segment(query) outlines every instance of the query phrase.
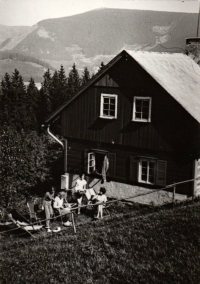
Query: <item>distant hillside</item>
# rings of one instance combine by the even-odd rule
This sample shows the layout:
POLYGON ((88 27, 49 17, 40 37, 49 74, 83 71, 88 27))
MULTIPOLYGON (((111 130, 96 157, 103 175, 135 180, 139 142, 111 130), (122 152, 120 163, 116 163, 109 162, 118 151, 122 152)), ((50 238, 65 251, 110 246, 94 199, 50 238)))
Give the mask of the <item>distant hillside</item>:
MULTIPOLYGON (((144 11, 112 9, 100 9, 73 16, 55 19, 44 20, 29 29, 24 30, 19 27, 19 33, 23 33, 21 41, 17 38, 15 30, 15 35, 12 39, 12 50, 11 47, 11 41, 5 35, 2 42, 0 36, 0 50, 8 50, 41 59, 48 62, 57 69, 62 63, 66 69, 72 66, 73 62, 77 63, 77 67, 82 68, 87 65, 90 70, 94 71, 101 61, 107 62, 123 48, 138 50, 167 51, 160 44, 172 51, 181 52, 185 47, 185 38, 195 36, 197 27, 197 14, 180 13, 153 11, 144 11)), ((4 28, 0 25, 0 31, 4 28)))

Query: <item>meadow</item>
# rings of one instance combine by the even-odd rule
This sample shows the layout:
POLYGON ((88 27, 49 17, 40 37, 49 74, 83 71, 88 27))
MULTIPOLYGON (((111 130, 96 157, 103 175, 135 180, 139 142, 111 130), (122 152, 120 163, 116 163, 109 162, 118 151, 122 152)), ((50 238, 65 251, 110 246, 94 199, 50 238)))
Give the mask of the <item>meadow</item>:
POLYGON ((1 283, 96 283, 138 283, 160 283, 196 283, 200 283, 200 275, 199 271, 200 263, 200 201, 172 208, 164 208, 160 209, 135 206, 124 209, 125 205, 118 205, 118 212, 102 220, 78 223, 76 235, 70 227, 56 234, 48 234, 44 237, 34 239, 1 235, 0 272, 1 283))

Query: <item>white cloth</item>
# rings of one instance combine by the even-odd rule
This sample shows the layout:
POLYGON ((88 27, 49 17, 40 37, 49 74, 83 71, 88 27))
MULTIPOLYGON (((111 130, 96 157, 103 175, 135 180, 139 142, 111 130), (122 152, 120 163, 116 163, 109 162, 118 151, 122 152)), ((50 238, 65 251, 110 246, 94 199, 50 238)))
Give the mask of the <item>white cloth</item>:
POLYGON ((82 179, 77 179, 75 189, 75 191, 84 191, 85 189, 85 187, 87 183, 85 179, 81 180, 82 179))
POLYGON ((56 196, 53 204, 53 208, 58 209, 62 208, 63 206, 63 198, 61 198, 57 196, 56 196))
POLYGON ((107 202, 107 196, 103 194, 104 195, 97 195, 96 199, 98 202, 105 203, 107 202))

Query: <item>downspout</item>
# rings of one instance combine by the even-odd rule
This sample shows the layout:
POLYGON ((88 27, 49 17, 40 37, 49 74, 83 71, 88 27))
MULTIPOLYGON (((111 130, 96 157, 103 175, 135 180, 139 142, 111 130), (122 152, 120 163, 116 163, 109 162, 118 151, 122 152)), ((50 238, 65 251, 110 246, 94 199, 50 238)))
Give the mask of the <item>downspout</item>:
POLYGON ((64 148, 64 145, 62 141, 58 139, 55 135, 52 135, 54 134, 50 132, 50 125, 48 125, 47 130, 48 134, 55 140, 64 148))
POLYGON ((50 130, 50 125, 48 125, 47 130, 48 134, 63 147, 64 151, 64 173, 67 174, 67 139, 64 139, 64 143, 55 136, 50 130))
MULTIPOLYGON (((64 176, 62 174, 61 179, 61 189, 65 189, 65 190, 69 188, 69 174, 67 172, 67 139, 64 139, 64 143, 55 136, 50 130, 50 125, 48 125, 47 128, 47 133, 57 142, 63 147, 64 151, 64 176), (64 185, 62 183, 62 177, 64 177, 64 185)), ((43 128, 43 125, 42 126, 43 128)))

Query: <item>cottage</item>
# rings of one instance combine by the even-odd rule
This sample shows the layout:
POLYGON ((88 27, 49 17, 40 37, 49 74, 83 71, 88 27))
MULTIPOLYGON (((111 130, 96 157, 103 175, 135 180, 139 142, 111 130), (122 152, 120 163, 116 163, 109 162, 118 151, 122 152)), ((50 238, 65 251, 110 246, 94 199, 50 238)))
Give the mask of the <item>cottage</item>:
MULTIPOLYGON (((63 105, 48 118, 46 123, 51 124, 60 115, 62 135, 65 140, 65 166, 64 170, 69 179, 69 187, 73 186, 74 176, 83 170, 88 177, 91 185, 103 177, 107 182, 118 183, 122 191, 127 185, 151 188, 161 188, 173 183, 196 178, 200 173, 200 68, 193 60, 184 54, 174 53, 139 52, 124 50, 112 60, 83 87, 77 92, 75 96, 63 105)), ((188 182, 177 188, 179 193, 190 195, 200 195, 200 185, 196 182, 188 182)))

